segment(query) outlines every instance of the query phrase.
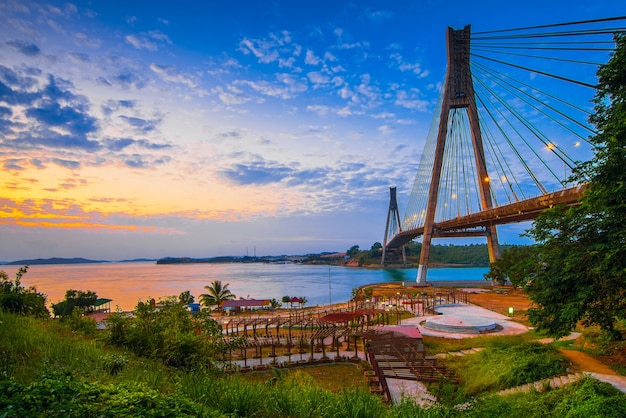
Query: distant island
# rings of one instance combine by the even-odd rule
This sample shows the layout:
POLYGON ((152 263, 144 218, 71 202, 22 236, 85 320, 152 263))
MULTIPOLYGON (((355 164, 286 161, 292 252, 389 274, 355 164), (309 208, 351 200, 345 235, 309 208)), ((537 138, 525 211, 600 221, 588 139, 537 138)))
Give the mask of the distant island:
MULTIPOLYGON (((41 258, 35 259, 29 259, 0 263, 0 265, 40 265, 63 264, 85 264, 108 263, 113 262, 108 260, 93 260, 82 258, 68 258, 52 257, 54 258, 42 259, 41 258)), ((139 259, 127 260, 115 261, 118 262, 143 262, 156 261, 156 259, 146 259, 143 258, 139 259)))
MULTIPOLYGON (((126 260, 93 260, 82 258, 63 258, 57 257, 45 259, 29 259, 7 262, 0 262, 0 265, 33 265, 56 264, 78 264, 150 262, 163 265, 172 264, 215 263, 258 263, 289 264, 340 265, 350 267, 385 268, 411 268, 417 266, 421 249, 421 243, 411 242, 405 246, 406 258, 406 263, 399 260, 384 265, 380 264, 382 247, 381 243, 376 243, 369 249, 362 250, 356 245, 345 252, 325 252, 300 255, 257 256, 228 256, 206 257, 165 257, 157 259, 141 258, 126 260)), ((487 244, 471 244, 469 245, 431 245, 430 265, 434 267, 451 266, 474 266, 489 267, 489 261, 487 244)), ((513 245, 501 244, 501 250, 505 251, 513 245)))

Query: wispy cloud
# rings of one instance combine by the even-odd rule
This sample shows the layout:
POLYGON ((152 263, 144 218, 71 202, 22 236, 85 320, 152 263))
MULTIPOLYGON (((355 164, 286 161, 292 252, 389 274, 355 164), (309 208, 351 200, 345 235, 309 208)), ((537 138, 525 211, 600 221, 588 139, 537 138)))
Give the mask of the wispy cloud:
POLYGON ((40 54, 41 52, 38 46, 33 43, 28 42, 20 40, 13 40, 5 43, 21 53, 28 56, 35 56, 40 54))

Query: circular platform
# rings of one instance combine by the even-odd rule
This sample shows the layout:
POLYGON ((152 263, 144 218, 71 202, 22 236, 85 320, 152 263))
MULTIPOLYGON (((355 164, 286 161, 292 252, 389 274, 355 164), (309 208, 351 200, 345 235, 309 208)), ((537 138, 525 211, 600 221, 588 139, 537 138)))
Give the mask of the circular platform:
POLYGON ((452 333, 475 334, 494 332, 498 330, 498 325, 494 320, 489 318, 468 316, 460 317, 452 315, 441 315, 436 317, 427 319, 421 325, 425 328, 435 331, 452 333))

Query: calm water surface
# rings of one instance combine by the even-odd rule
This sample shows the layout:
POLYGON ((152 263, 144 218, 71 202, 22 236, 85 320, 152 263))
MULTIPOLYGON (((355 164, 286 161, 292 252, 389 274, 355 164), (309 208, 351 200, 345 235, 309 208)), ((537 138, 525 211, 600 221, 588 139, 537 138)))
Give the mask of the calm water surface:
MULTIPOLYGON (((370 283, 401 281, 415 281, 417 269, 395 270, 376 270, 331 266, 318 266, 291 264, 238 263, 226 264, 186 264, 158 265, 152 262, 118 263, 63 265, 32 265, 22 279, 23 286, 36 286, 37 290, 48 295, 48 302, 55 303, 61 301, 67 289, 84 290, 93 290, 101 297, 112 299, 112 308, 118 306, 124 310, 132 310, 139 301, 166 296, 177 295, 188 289, 198 302, 199 295, 206 292, 204 287, 216 279, 229 284, 229 289, 239 298, 280 299, 284 296, 306 297, 310 306, 349 301, 353 288, 370 283)), ((488 268, 431 268, 428 273, 428 280, 476 280, 484 283, 483 274, 487 272, 488 268)), ((0 266, 10 277, 14 278, 19 266, 0 266)))

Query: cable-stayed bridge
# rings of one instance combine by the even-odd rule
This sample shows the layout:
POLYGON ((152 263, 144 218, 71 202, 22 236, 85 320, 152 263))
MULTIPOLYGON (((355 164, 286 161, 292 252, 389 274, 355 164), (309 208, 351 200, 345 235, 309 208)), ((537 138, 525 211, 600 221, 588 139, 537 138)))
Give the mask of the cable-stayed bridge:
POLYGON ((495 261, 500 255, 496 225, 532 220, 542 211, 555 205, 577 205, 584 189, 584 181, 571 182, 572 170, 581 162, 592 160, 594 152, 590 139, 597 133, 589 120, 593 113, 598 67, 607 62, 615 48, 614 34, 626 32, 626 16, 484 32, 472 32, 470 26, 458 30, 447 28, 447 71, 403 219, 396 198, 396 188, 392 188, 383 246, 383 264, 391 257, 404 257, 403 245, 418 237, 423 237, 417 279, 418 283, 425 284, 432 238, 485 236, 488 244, 490 261, 495 261))

